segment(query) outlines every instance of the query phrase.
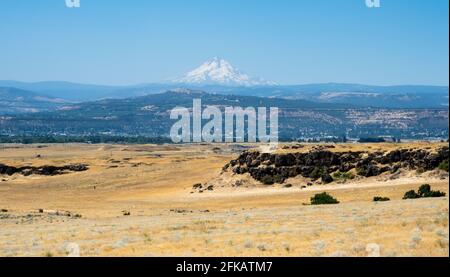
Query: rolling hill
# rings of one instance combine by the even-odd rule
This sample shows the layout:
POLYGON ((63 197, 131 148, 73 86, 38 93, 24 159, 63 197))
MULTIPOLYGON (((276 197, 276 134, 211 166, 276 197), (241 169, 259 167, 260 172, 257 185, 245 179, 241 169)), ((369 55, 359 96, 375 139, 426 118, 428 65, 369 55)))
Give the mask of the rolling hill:
POLYGON ((353 137, 390 136, 421 139, 428 138, 448 138, 448 109, 443 108, 431 109, 393 109, 360 107, 348 104, 320 103, 305 100, 214 94, 198 91, 180 89, 158 94, 122 99, 106 99, 90 102, 72 104, 59 107, 56 111, 16 115, 0 121, 1 135, 54 135, 73 136, 96 135, 125 136, 165 137, 169 136, 170 128, 177 121, 170 119, 170 113, 173 108, 181 106, 191 109, 193 99, 200 98, 203 106, 217 106, 223 111, 225 106, 254 107, 279 107, 279 121, 280 139, 284 140, 335 137, 353 137))
POLYGON ((52 110, 64 104, 67 104, 67 101, 57 98, 47 96, 33 92, 9 87, 0 87, 0 114, 30 113, 38 112, 48 110, 52 110))

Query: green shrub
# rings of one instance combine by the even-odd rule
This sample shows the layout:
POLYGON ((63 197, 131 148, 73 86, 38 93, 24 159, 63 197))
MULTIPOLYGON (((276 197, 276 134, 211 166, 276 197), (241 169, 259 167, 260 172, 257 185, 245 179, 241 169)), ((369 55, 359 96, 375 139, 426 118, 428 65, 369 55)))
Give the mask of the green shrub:
POLYGON ((423 197, 433 197, 431 198, 438 197, 445 197, 446 195, 446 193, 439 191, 430 191, 430 192, 424 195, 423 197))
POLYGON ((315 167, 311 173, 310 173, 309 177, 313 179, 317 179, 321 178, 321 176, 327 173, 325 169, 319 167, 315 167))
POLYGON ((269 175, 264 175, 266 176, 263 176, 260 180, 263 184, 268 185, 273 185, 274 183, 273 177, 269 175))
POLYGON ((375 196, 373 199, 373 201, 378 202, 390 201, 390 198, 386 197, 375 196))
POLYGON ((286 180, 285 179, 282 175, 273 175, 275 176, 268 175, 264 175, 260 180, 263 184, 268 185, 273 185, 275 183, 282 183, 286 180))
POLYGON ((431 186, 428 184, 424 184, 420 186, 418 190, 418 194, 422 197, 423 197, 431 192, 431 186))
POLYGON ((275 175, 274 178, 273 177, 275 183, 280 183, 280 184, 284 182, 285 180, 285 178, 281 175, 275 175))
POLYGON ((406 192, 403 198, 404 199, 413 199, 420 198, 420 195, 415 192, 414 190, 409 190, 411 191, 406 192))
POLYGON ((403 198, 404 199, 414 199, 421 198, 438 197, 442 197, 446 196, 446 193, 439 191, 433 191, 432 192, 431 187, 429 184, 425 184, 420 186, 417 193, 413 190, 406 192, 403 198))
POLYGON ((315 205, 330 204, 338 204, 339 202, 338 200, 332 197, 332 196, 325 192, 322 193, 318 194, 317 194, 313 197, 311 197, 311 205, 315 205))
POLYGON ((332 174, 333 178, 339 180, 350 180, 355 178, 355 175, 351 172, 345 172, 337 171, 332 174))
POLYGON ((441 170, 445 170, 443 171, 449 172, 449 161, 444 161, 440 163, 438 167, 441 170))

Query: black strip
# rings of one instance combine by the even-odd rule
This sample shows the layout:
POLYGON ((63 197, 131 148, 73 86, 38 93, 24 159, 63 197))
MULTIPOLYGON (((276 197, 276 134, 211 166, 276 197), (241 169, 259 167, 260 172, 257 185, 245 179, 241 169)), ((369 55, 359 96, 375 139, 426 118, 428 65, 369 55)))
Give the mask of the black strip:
MULTIPOLYGON (((195 276, 240 275, 250 273, 260 275, 276 275, 282 273, 297 273, 304 276, 332 276, 336 274, 357 275, 362 276, 384 274, 398 274, 403 277, 409 274, 423 274, 425 276, 449 273, 449 258, 443 258, 80 258, 76 259, 66 258, 5 258, 0 260, 0 269, 2 273, 8 272, 16 274, 20 273, 31 274, 46 274, 64 276, 77 276, 95 273, 102 276, 106 273, 117 274, 113 276, 128 276, 154 274, 174 274, 195 276), (193 272, 189 271, 177 272, 177 268, 186 264, 210 264, 208 274, 200 270, 193 272), (269 262, 273 262, 270 269, 269 262)), ((189 270, 188 266, 182 269, 189 270)))

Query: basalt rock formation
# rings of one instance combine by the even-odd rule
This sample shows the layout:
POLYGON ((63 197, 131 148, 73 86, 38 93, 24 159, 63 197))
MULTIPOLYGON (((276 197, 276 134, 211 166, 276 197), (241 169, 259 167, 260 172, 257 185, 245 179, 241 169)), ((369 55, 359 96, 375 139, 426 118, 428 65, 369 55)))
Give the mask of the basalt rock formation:
POLYGON ((70 172, 77 172, 84 171, 88 170, 88 166, 84 164, 74 164, 62 166, 58 167, 59 166, 47 166, 35 167, 31 166, 17 167, 0 164, 0 174, 3 175, 3 174, 7 175, 20 174, 26 176, 33 175, 45 175, 49 176, 58 175, 64 174, 70 172))
POLYGON ((262 153, 255 151, 248 151, 244 152, 236 159, 229 162, 224 168, 225 171, 231 171, 236 174, 243 174, 248 173, 255 179, 265 184, 282 183, 287 179, 291 177, 301 176, 315 180, 321 178, 324 183, 332 182, 333 180, 330 174, 338 172, 345 173, 354 169, 357 175, 367 177, 376 176, 386 172, 394 173, 401 168, 412 170, 429 171, 438 168, 440 164, 449 160, 449 147, 443 147, 434 152, 420 149, 401 149, 392 151, 387 153, 383 152, 334 152, 322 149, 312 151, 305 153, 294 153, 280 154, 262 153))

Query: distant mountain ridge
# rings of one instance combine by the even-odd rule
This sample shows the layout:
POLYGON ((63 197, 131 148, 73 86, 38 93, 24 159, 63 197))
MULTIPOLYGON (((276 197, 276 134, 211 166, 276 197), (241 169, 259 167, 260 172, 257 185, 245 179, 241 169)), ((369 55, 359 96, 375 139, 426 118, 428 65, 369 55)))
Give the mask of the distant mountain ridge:
POLYGON ((92 102, 79 103, 60 106, 57 110, 32 114, 18 114, 0 121, 0 135, 8 136, 15 135, 43 135, 75 136, 98 135, 122 136, 168 137, 171 126, 176 122, 170 118, 170 111, 176 107, 192 108, 192 99, 201 99, 203 107, 208 106, 215 106, 223 110, 226 106, 279 108, 279 127, 281 139, 295 139, 337 137, 354 137, 391 136, 406 138, 422 139, 427 138, 448 138, 448 109, 395 109, 358 107, 353 105, 334 103, 320 103, 299 99, 289 99, 217 94, 185 89, 177 89, 158 94, 122 99, 105 99, 92 102))
POLYGON ((119 99, 160 93, 178 88, 183 88, 221 94, 266 97, 272 97, 290 99, 302 99, 315 102, 330 103, 345 103, 362 106, 393 108, 448 108, 449 97, 449 86, 402 85, 398 86, 377 86, 357 84, 328 83, 318 84, 292 85, 239 86, 207 85, 194 84, 166 83, 143 84, 128 86, 113 86, 91 85, 63 82, 48 82, 28 83, 12 81, 0 81, 0 87, 13 87, 24 90, 77 102, 90 101, 108 98, 115 98, 119 99))
POLYGON ((8 87, 0 87, 0 114, 29 113, 55 109, 59 106, 68 103, 68 102, 62 99, 48 96, 29 91, 8 87))
MULTIPOLYGON (((86 101, 99 99, 107 96, 115 91, 125 87, 118 86, 98 85, 85 84, 62 81, 53 81, 31 82, 24 82, 9 80, 0 80, 0 87, 12 87, 54 97, 65 99, 71 101, 86 101)), ((133 86, 127 86, 128 88, 133 86)))

